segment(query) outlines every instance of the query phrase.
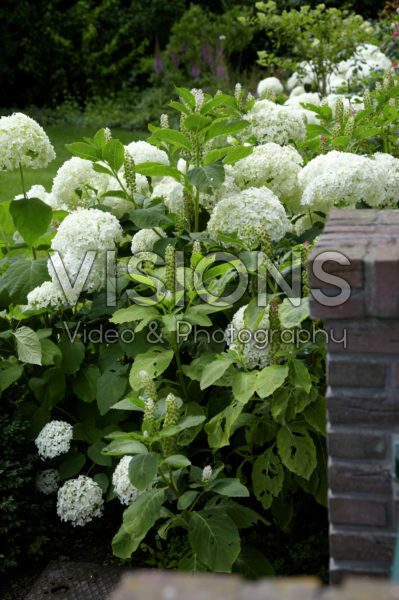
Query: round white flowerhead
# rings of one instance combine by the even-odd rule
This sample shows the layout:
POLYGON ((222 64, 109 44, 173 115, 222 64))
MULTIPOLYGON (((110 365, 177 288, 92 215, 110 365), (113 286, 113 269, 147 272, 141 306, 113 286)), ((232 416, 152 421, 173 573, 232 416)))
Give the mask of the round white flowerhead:
POLYGON ((80 207, 88 208, 102 202, 99 198, 108 189, 109 176, 105 174, 96 172, 91 161, 82 159, 78 157, 73 157, 68 160, 59 168, 53 181, 52 194, 59 208, 61 208, 71 212, 80 207))
POLYGON ((211 235, 216 237, 220 233, 237 233, 239 240, 244 240, 245 236, 245 232, 248 226, 263 227, 269 234, 273 241, 279 241, 285 234, 289 227, 289 223, 283 206, 277 197, 272 191, 265 187, 256 188, 252 187, 224 198, 215 206, 208 224, 208 230, 211 235))
POLYGON ((54 149, 47 135, 42 127, 34 120, 22 113, 15 113, 10 116, 5 116, 0 118, 0 170, 12 170, 21 167, 29 167, 35 169, 46 167, 55 157, 54 149))
POLYGON ((303 168, 299 175, 299 182, 303 191, 301 202, 302 206, 311 210, 323 212, 327 215, 334 207, 345 208, 354 208, 357 203, 363 202, 372 207, 378 208, 397 205, 399 194, 397 182, 397 173, 393 167, 389 167, 387 160, 381 160, 370 157, 335 151, 331 151, 312 160, 303 168))
POLYGON ((249 187, 266 187, 273 191, 283 204, 291 208, 291 205, 297 205, 300 199, 300 190, 298 182, 298 175, 301 169, 303 159, 299 153, 291 146, 281 146, 272 142, 254 147, 252 154, 241 160, 236 163, 233 168, 235 183, 242 189, 249 187))
POLYGON ((132 239, 131 248, 132 256, 140 252, 151 252, 155 243, 160 239, 166 236, 165 232, 159 228, 155 228, 156 232, 152 229, 142 229, 135 233, 132 239))
POLYGON ((128 505, 132 503, 140 494, 139 490, 132 485, 130 481, 128 471, 130 462, 132 458, 131 456, 124 456, 119 462, 115 469, 112 479, 115 492, 120 500, 121 504, 128 505))
POLYGON ((268 100, 257 100, 245 118, 250 122, 250 126, 245 131, 250 130, 251 134, 255 136, 259 143, 273 142, 284 145, 296 140, 303 140, 306 135, 306 127, 303 112, 287 106, 278 105, 268 100))
POLYGON ((28 303, 26 308, 29 310, 38 310, 50 307, 56 309, 65 305, 66 301, 65 297, 60 290, 56 287, 52 281, 46 281, 29 292, 27 298, 28 303))
POLYGON ((301 105, 306 104, 312 104, 316 106, 320 106, 320 96, 316 93, 307 93, 303 92, 305 93, 292 95, 285 101, 284 106, 290 107, 290 108, 300 112, 305 117, 308 124, 319 124, 320 122, 318 117, 316 113, 310 110, 306 109, 301 105))
POLYGON ((71 441, 73 436, 73 427, 68 422, 55 420, 46 424, 39 434, 35 441, 36 446, 39 454, 43 459, 51 459, 55 457, 68 452, 70 448, 71 441))
POLYGON ((272 91, 276 96, 282 93, 284 89, 279 79, 275 77, 267 77, 259 82, 257 89, 258 96, 261 97, 265 94, 266 91, 272 91))
POLYGON ((263 316, 255 331, 248 328, 245 324, 244 314, 248 305, 244 305, 234 314, 231 324, 227 327, 225 335, 229 348, 234 351, 243 356, 245 364, 248 369, 262 368, 268 364, 269 346, 269 329, 270 327, 268 306, 263 316))
POLYGON ((139 164, 147 162, 156 162, 164 164, 169 166, 169 160, 167 154, 163 151, 145 141, 137 141, 129 144, 126 148, 134 160, 135 164, 139 164))
POLYGON ((153 188, 152 198, 156 198, 158 197, 162 198, 169 211, 173 213, 176 213, 184 209, 184 186, 171 177, 164 177, 153 188))
POLYGON ((36 479, 36 486, 38 490, 42 493, 46 495, 50 495, 56 493, 59 487, 59 475, 57 469, 49 469, 43 471, 39 473, 36 479))
MULTIPOLYGON (((50 206, 56 209, 56 204, 53 195, 45 190, 44 186, 40 185, 33 185, 26 193, 27 198, 37 198, 41 200, 50 206)), ((18 194, 14 199, 16 200, 24 198, 24 194, 18 194)))
POLYGON ((59 489, 57 499, 57 513, 62 521, 70 522, 74 526, 84 526, 96 517, 101 517, 103 510, 103 501, 101 488, 92 478, 80 474, 78 478, 69 480, 59 489))
POLYGON ((76 303, 76 290, 91 291, 99 290, 105 285, 106 271, 106 252, 115 250, 116 245, 122 238, 122 229, 118 220, 113 214, 96 209, 79 209, 66 217, 59 227, 56 234, 51 243, 51 248, 55 251, 48 263, 48 269, 53 281, 54 285, 64 293, 68 302, 72 304, 76 303), (88 273, 82 266, 83 261, 88 259, 86 255, 89 251, 95 251, 94 260, 88 273), (63 275, 62 261, 67 275, 63 275), (74 283, 75 293, 70 289, 74 283), (53 264, 58 268, 56 274, 53 264))

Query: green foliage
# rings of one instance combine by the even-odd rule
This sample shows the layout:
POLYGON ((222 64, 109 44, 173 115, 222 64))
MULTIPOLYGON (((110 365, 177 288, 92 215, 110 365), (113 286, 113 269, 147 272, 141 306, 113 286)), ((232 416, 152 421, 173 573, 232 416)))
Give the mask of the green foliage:
POLYGON ((373 91, 367 89, 363 94, 363 100, 364 108, 356 113, 354 117, 346 111, 336 111, 336 117, 328 106, 322 105, 318 107, 311 105, 305 105, 320 117, 322 125, 307 125, 307 138, 304 143, 304 150, 308 152, 310 156, 316 155, 321 151, 337 150, 360 154, 372 154, 376 152, 389 153, 399 158, 398 134, 399 130, 399 78, 387 72, 383 77, 378 77, 373 91))
MULTIPOLYGON (((75 305, 35 310, 23 309, 27 294, 35 285, 51 242, 48 236, 36 237, 37 223, 23 222, 25 240, 34 240, 35 246, 13 243, 11 227, 10 245, 1 244, 4 260, 0 288, 8 297, 0 322, 0 344, 5 357, 0 369, 0 389, 5 391, 16 382, 26 381, 32 395, 28 408, 33 438, 49 420, 61 417, 74 424, 74 436, 70 451, 53 459, 62 480, 89 473, 100 486, 107 503, 118 503, 112 481, 117 461, 129 455, 128 477, 139 494, 126 509, 112 545, 115 555, 126 560, 157 533, 162 540, 170 540, 172 528, 183 540, 187 552, 178 567, 191 571, 241 572, 254 576, 253 565, 263 574, 273 571, 268 558, 249 542, 251 529, 266 531, 271 520, 290 524, 297 490, 304 490, 324 506, 326 501, 325 454, 324 349, 313 342, 277 343, 265 367, 248 368, 244 349, 226 349, 225 343, 208 340, 195 343, 180 331, 183 320, 185 326, 224 331, 238 307, 248 303, 244 320, 255 331, 266 310, 256 305, 256 286, 265 284, 268 303, 273 298, 276 319, 294 335, 300 326, 312 331, 306 298, 294 307, 252 263, 264 258, 259 242, 252 252, 243 251, 242 243, 228 231, 223 241, 211 239, 205 227, 208 215, 199 202, 201 193, 213 195, 225 181, 226 167, 252 152, 252 146, 244 145, 243 92, 234 96, 203 94, 178 87, 179 101, 171 103, 181 127, 177 129, 150 126, 150 142, 168 155, 169 165, 151 162, 136 164, 135 171, 148 177, 152 186, 159 176, 172 177, 183 185, 184 208, 179 229, 177 216, 158 198, 146 197, 121 184, 120 195, 131 207, 120 220, 125 236, 119 248, 118 261, 121 274, 113 284, 116 295, 115 306, 105 305, 105 290, 84 293, 75 305), (154 245, 160 256, 159 264, 130 257, 130 237, 142 228, 161 228, 164 235, 154 245), (248 263, 251 282, 235 306, 224 299, 235 289, 241 258, 248 263), (116 341, 94 340, 82 333, 91 328, 114 329, 116 341), (176 165, 183 156, 190 167, 183 174, 176 165), (128 329, 135 337, 128 343, 121 334, 128 329), (18 277, 10 277, 17 264, 22 272, 18 277), (221 251, 230 257, 220 262, 221 251), (24 272, 31 273, 27 284, 24 272), (154 328, 159 337, 153 340, 154 328)), ((123 143, 99 130, 94 137, 68 145, 70 151, 121 182, 126 164, 123 143)), ((281 273, 297 263, 299 246, 292 239, 271 246, 269 258, 281 273)))
POLYGON ((324 96, 326 95, 328 78, 337 63, 350 57, 359 43, 365 41, 372 43, 374 39, 370 36, 369 25, 360 15, 336 8, 327 8, 325 4, 319 4, 313 9, 308 5, 302 6, 298 9, 285 10, 280 13, 276 1, 256 3, 257 11, 256 26, 263 30, 273 42, 273 51, 262 50, 258 52, 260 65, 297 69, 297 63, 304 61, 310 62, 315 77, 316 89, 324 96), (284 52, 284 56, 281 55, 281 48, 284 52))

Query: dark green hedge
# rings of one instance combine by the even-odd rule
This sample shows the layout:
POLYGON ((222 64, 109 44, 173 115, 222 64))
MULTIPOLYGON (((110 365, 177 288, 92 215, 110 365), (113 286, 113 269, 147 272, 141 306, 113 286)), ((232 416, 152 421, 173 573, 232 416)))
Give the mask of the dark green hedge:
MULTIPOLYGON (((174 0, 170 2, 163 0, 42 0, 35 2, 28 0, 3 0, 0 4, 0 107, 18 106, 22 108, 32 104, 40 106, 53 105, 69 96, 81 100, 93 96, 108 96, 113 92, 132 86, 143 90, 148 84, 148 63, 143 62, 144 57, 152 57, 157 43, 161 49, 166 46, 173 23, 179 19, 192 3, 188 0, 174 0)), ((349 1, 325 0, 326 5, 347 6, 370 18, 375 18, 384 4, 384 0, 357 0, 349 1)), ((215 13, 221 13, 237 6, 254 7, 256 0, 202 0, 195 3, 215 13)), ((304 4, 303 0, 279 0, 278 5, 282 8, 293 8, 304 4)), ((318 4, 320 0, 308 0, 310 4, 318 4)))

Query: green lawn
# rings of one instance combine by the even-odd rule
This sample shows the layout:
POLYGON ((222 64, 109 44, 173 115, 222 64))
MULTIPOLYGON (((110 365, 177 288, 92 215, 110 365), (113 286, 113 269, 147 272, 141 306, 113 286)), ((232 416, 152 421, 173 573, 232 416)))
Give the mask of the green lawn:
MULTIPOLYGON (((50 192, 53 179, 59 167, 72 156, 69 151, 65 148, 65 144, 80 140, 83 136, 87 137, 91 137, 96 133, 94 129, 74 127, 70 126, 47 126, 45 129, 55 149, 56 155, 56 159, 49 164, 47 168, 35 170, 29 169, 24 170, 25 185, 27 190, 34 184, 41 184, 50 192)), ((0 172, 0 202, 13 199, 17 195, 22 193, 19 170, 14 172, 0 172)), ((126 144, 132 141, 143 139, 149 135, 144 132, 131 132, 119 129, 112 129, 113 137, 119 139, 126 144)))

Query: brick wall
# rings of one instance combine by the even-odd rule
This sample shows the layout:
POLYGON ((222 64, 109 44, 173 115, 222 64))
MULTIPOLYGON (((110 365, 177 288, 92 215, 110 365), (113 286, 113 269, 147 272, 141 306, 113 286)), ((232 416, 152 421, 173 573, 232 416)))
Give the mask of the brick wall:
POLYGON ((327 382, 329 477, 330 562, 331 582, 339 582, 345 574, 363 574, 381 576, 389 576, 397 527, 396 506, 393 497, 392 468, 392 433, 399 433, 399 210, 342 210, 333 212, 318 243, 309 256, 308 271, 312 290, 311 313, 313 319, 325 318, 328 337, 327 347, 328 355, 327 382), (331 307, 331 298, 338 293, 337 281, 323 281, 332 275, 345 280, 348 299, 339 305, 331 307), (334 260, 326 261, 331 256, 334 260))

